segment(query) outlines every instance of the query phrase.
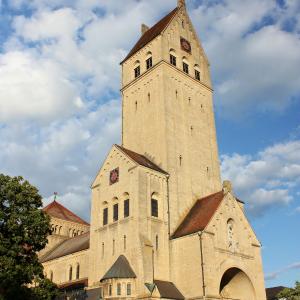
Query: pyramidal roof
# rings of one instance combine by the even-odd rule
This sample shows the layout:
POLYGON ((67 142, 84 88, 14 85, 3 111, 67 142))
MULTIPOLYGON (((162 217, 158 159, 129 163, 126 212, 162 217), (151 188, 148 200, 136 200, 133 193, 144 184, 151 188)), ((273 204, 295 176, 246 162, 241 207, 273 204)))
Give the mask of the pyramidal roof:
POLYGON ((158 22, 152 27, 144 33, 129 53, 126 57, 121 63, 121 64, 131 57, 132 56, 155 38, 162 33, 162 32, 168 25, 173 18, 175 16, 179 9, 179 7, 176 7, 176 8, 158 22))
POLYGON ((86 225, 90 225, 88 223, 72 212, 59 203, 55 200, 53 202, 48 205, 44 208, 43 209, 44 212, 53 217, 64 220, 68 221, 82 224, 86 225))
POLYGON ((103 281, 109 279, 113 279, 127 278, 125 279, 132 278, 136 278, 136 275, 130 265, 127 259, 124 255, 121 255, 112 266, 106 273, 100 281, 102 282, 103 281))

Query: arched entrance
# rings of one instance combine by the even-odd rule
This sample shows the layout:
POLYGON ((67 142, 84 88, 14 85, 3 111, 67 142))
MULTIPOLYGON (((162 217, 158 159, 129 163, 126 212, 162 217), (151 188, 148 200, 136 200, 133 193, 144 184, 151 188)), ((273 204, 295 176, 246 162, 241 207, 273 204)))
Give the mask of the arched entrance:
POLYGON ((220 287, 220 295, 222 299, 235 300, 256 300, 254 288, 251 281, 247 275, 241 270, 237 268, 229 268, 224 274, 221 280, 220 287))

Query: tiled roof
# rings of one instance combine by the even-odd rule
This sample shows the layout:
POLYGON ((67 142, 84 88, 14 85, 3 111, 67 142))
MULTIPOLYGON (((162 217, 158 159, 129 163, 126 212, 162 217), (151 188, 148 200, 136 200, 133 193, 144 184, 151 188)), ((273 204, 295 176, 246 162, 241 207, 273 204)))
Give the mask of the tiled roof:
POLYGON ((75 289, 87 287, 88 285, 88 278, 83 278, 78 280, 67 282, 63 284, 58 285, 58 288, 61 290, 75 289))
POLYGON ((124 278, 126 279, 131 278, 136 278, 136 275, 130 265, 127 259, 124 255, 121 255, 112 266, 106 273, 100 281, 102 282, 103 281, 109 279, 113 279, 113 278, 117 279, 124 278))
POLYGON ((62 205, 57 202, 58 201, 54 201, 48 205, 44 208, 43 209, 44 212, 53 217, 61 219, 68 221, 82 224, 86 225, 90 225, 78 216, 66 208, 62 205))
POLYGON ((154 280, 154 282, 160 294, 161 298, 170 299, 182 300, 185 299, 185 298, 173 283, 171 282, 156 280, 154 280))
POLYGON ((155 38, 164 30, 175 15, 178 11, 178 7, 176 7, 176 8, 163 18, 157 23, 152 27, 144 33, 132 49, 126 57, 121 63, 121 64, 124 62, 150 42, 155 38))
POLYGON ((58 258, 75 253, 81 251, 89 249, 90 233, 88 232, 86 233, 66 240, 57 245, 54 249, 41 258, 42 263, 58 258))
POLYGON ((172 237, 173 239, 177 238, 198 232, 204 230, 207 225, 216 211, 224 197, 223 191, 210 195, 197 201, 191 209, 183 221, 176 230, 172 237))
POLYGON ((118 145, 114 145, 138 164, 143 166, 154 170, 167 175, 169 174, 163 170, 155 164, 149 160, 149 159, 142 155, 127 149, 122 147, 118 145))

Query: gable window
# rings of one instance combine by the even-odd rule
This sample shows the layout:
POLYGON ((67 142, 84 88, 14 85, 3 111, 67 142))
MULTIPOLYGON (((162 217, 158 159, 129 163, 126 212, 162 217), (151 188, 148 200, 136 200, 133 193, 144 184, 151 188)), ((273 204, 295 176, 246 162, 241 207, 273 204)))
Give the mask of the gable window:
POLYGON ((127 296, 130 296, 131 294, 131 283, 128 283, 127 286, 127 296))
POLYGON ((79 279, 80 277, 80 266, 81 265, 77 264, 76 271, 76 279, 79 279))
POLYGON ((139 77, 140 75, 140 66, 139 66, 135 68, 134 71, 135 78, 139 77))
POLYGON ((183 71, 187 74, 189 74, 189 65, 187 63, 183 62, 183 71))
POLYGON ((146 61, 146 68, 147 70, 151 68, 153 65, 152 57, 149 57, 146 61))
POLYGON ((195 70, 195 79, 199 81, 200 81, 200 72, 197 70, 195 70))
POLYGON ((119 282, 117 285, 117 295, 120 296, 121 294, 121 285, 119 282))
POLYGON ((157 200, 152 198, 151 201, 151 216, 156 217, 158 217, 158 202, 157 200))
POLYGON ((103 226, 107 225, 108 223, 108 208, 104 208, 103 211, 103 226))
POLYGON ((113 221, 118 221, 118 204, 114 204, 113 209, 113 221))
POLYGON ((175 66, 177 65, 177 61, 175 56, 171 54, 170 55, 170 63, 175 66))
POLYGON ((129 199, 126 199, 124 202, 124 218, 125 218, 129 217, 130 213, 130 203, 129 199))

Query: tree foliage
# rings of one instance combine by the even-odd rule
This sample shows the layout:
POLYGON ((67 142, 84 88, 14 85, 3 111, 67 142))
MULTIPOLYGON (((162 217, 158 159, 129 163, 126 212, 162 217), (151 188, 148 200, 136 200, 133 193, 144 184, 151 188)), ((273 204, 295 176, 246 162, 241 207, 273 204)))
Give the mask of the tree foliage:
POLYGON ((279 293, 278 297, 279 299, 294 300, 300 300, 300 282, 297 281, 295 285, 295 288, 286 288, 282 291, 279 293))
POLYGON ((31 299, 35 300, 42 299, 53 299, 57 293, 56 286, 48 280, 44 278, 43 271, 43 267, 38 259, 37 252, 41 250, 46 246, 47 240, 47 236, 51 233, 50 218, 41 210, 42 204, 42 199, 35 187, 21 177, 11 177, 0 174, 0 299, 8 299, 21 300, 31 299), (29 288, 30 283, 34 286, 29 288))

